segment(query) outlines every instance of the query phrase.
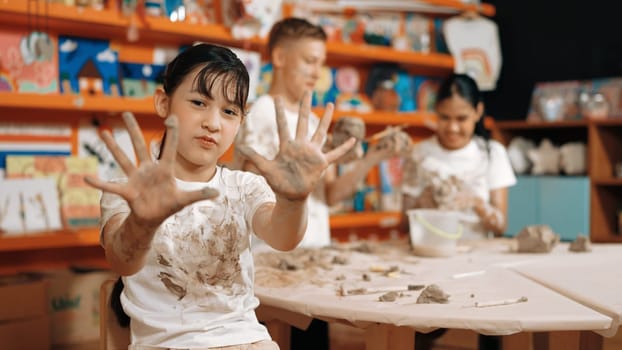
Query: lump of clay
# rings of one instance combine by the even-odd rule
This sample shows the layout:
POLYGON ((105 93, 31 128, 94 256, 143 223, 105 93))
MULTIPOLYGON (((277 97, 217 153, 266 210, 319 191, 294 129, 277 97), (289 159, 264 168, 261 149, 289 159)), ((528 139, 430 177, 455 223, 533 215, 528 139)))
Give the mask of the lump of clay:
POLYGON ((527 253, 549 253, 555 245, 559 242, 560 238, 558 234, 554 233, 552 229, 547 225, 531 225, 522 229, 516 237, 518 244, 517 251, 527 253))
POLYGON ((588 237, 584 235, 580 234, 576 236, 576 238, 569 246, 569 251, 578 252, 589 252, 592 250, 591 247, 591 243, 588 237))
POLYGON ((417 299, 416 303, 422 304, 437 303, 444 303, 442 304, 448 303, 449 295, 442 290, 437 284, 432 284, 423 289, 421 293, 417 299))
POLYGON ((364 153, 362 145, 362 141, 365 137, 366 129, 364 121, 360 118, 354 117, 340 117, 335 123, 330 141, 326 145, 326 149, 331 150, 337 147, 353 137, 357 140, 356 144, 344 155, 337 161, 340 163, 347 163, 353 160, 361 158, 364 153))

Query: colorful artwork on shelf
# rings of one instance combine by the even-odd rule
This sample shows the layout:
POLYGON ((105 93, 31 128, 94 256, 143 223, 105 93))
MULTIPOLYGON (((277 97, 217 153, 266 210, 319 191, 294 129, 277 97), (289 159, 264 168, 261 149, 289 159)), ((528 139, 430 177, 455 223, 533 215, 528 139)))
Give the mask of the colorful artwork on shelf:
POLYGON ((60 196, 61 215, 65 226, 75 228, 89 226, 97 226, 100 215, 99 201, 100 197, 100 191, 91 187, 84 182, 84 175, 97 176, 98 166, 97 158, 93 157, 33 156, 9 156, 6 160, 7 164, 6 171, 7 178, 39 178, 46 177, 54 179, 57 184, 60 196))
POLYGON ((262 63, 259 73, 259 78, 257 86, 255 90, 256 92, 256 96, 260 96, 268 94, 272 80, 273 71, 271 63, 262 63))
POLYGON ((30 32, 1 29, 0 34, 0 91, 6 92, 37 93, 49 94, 58 92, 58 62, 56 48, 56 37, 43 32, 30 32))
POLYGON ((33 232, 46 232, 61 229, 62 227, 60 215, 60 209, 58 192, 55 179, 49 178, 38 178, 36 179, 7 179, 0 181, 0 234, 6 236, 18 236, 33 232))
POLYGON ((440 81, 439 79, 421 76, 415 76, 414 79, 415 97, 416 109, 420 111, 434 111, 435 107, 438 90, 440 86, 440 81))
POLYGON ((251 102, 255 100, 258 96, 256 93, 260 78, 261 72, 261 56, 258 52, 252 51, 236 48, 230 48, 238 57, 242 61, 246 68, 248 72, 250 81, 249 84, 249 92, 248 101, 251 102))
POLYGON ((92 95, 100 95, 121 96, 121 80, 119 74, 119 67, 118 52, 112 50, 108 41, 73 37, 61 36, 59 39, 59 65, 60 85, 61 93, 76 93, 92 95))
POLYGON ((354 110, 360 112, 368 112, 372 110, 371 102, 369 100, 365 95, 359 92, 360 86, 360 76, 357 70, 351 66, 344 66, 334 70, 334 85, 338 92, 335 101, 335 107, 340 110, 345 111, 350 111, 354 110))
POLYGON ((144 98, 153 96, 158 85, 158 79, 164 71, 165 67, 164 65, 149 64, 126 62, 120 62, 120 66, 122 74, 123 95, 128 97, 139 98, 144 98))

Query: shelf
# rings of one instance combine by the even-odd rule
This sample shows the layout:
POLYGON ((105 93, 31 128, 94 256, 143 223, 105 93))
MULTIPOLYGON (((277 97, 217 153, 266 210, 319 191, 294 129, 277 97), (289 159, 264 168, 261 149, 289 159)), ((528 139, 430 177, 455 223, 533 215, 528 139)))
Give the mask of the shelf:
POLYGON ((95 228, 90 229, 83 229, 76 231, 65 230, 56 232, 44 233, 33 233, 21 236, 7 237, 0 237, 0 251, 15 251, 32 250, 56 248, 77 247, 88 247, 99 246, 99 231, 95 228))
POLYGON ((155 111, 152 98, 141 99, 133 98, 102 96, 93 96, 50 94, 16 93, 0 93, 0 108, 28 109, 49 110, 72 111, 104 112, 117 113, 128 111, 140 114, 154 114, 155 111))
POLYGON ((607 126, 622 127, 622 118, 610 118, 606 119, 600 119, 592 120, 591 123, 597 126, 607 126))
POLYGON ((550 122, 544 121, 529 121, 521 120, 519 121, 495 121, 496 128, 505 130, 510 129, 532 129, 537 128, 542 129, 565 128, 584 128, 588 126, 588 120, 558 121, 554 121, 550 122))
POLYGON ((331 229, 339 229, 375 226, 384 228, 397 226, 401 219, 401 213, 397 212, 356 212, 358 213, 336 214, 330 216, 330 225, 331 229))
POLYGON ((621 186, 622 188, 622 179, 618 178, 603 178, 599 179, 592 179, 593 184, 599 186, 621 186))
MULTIPOLYGON (((112 10, 96 10, 85 8, 67 6, 57 3, 50 3, 46 12, 45 6, 40 5, 38 11, 31 10, 29 15, 27 5, 28 1, 18 1, 0 0, 0 20, 5 23, 12 23, 27 27, 35 13, 42 17, 47 15, 47 19, 40 19, 39 23, 52 31, 70 35, 83 36, 85 32, 91 37, 98 37, 104 39, 124 39, 131 20, 112 10), (93 31, 93 25, 98 25, 98 31, 93 31)), ((166 19, 147 16, 133 19, 140 33, 140 42, 160 42, 164 41, 174 43, 200 41, 216 42, 225 45, 248 48, 261 51, 266 47, 266 40, 257 38, 246 40, 234 39, 226 27, 218 24, 203 25, 173 22, 166 19)), ((393 62, 434 71, 449 71, 453 69, 454 61, 451 55, 434 53, 427 54, 407 51, 398 51, 388 47, 329 42, 327 46, 327 53, 330 58, 341 58, 349 61, 373 63, 380 61, 393 62)), ((460 8, 468 8, 456 1, 446 0, 444 1, 436 0, 439 4, 460 8)))

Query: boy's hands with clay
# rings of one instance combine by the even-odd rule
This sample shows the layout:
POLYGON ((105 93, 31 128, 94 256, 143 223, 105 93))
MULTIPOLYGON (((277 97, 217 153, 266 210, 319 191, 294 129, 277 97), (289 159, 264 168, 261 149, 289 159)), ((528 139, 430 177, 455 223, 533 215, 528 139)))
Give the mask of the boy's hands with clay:
POLYGON ((328 165, 344 155, 354 144, 356 140, 351 138, 339 146, 325 153, 322 150, 323 144, 331 119, 334 107, 331 103, 327 105, 323 116, 311 139, 308 141, 308 121, 311 104, 311 95, 306 93, 300 109, 295 138, 289 135, 287 122, 282 102, 279 96, 275 98, 276 117, 279 139, 279 151, 274 160, 268 160, 246 145, 240 147, 241 153, 254 164, 276 194, 290 200, 304 200, 314 189, 328 165))

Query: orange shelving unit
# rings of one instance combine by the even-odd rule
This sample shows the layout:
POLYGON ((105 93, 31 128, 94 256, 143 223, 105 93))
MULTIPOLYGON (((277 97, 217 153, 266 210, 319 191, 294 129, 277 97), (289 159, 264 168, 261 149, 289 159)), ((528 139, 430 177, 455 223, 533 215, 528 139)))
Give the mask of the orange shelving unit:
MULTIPOLYGON (((136 58, 149 53, 142 48, 156 44, 176 46, 202 41, 254 50, 264 53, 266 45, 265 39, 254 38, 242 41, 234 39, 226 27, 219 24, 204 25, 174 22, 165 19, 136 15, 126 18, 115 8, 101 10, 67 6, 60 3, 36 2, 17 0, 0 0, 0 22, 4 27, 25 30, 45 30, 55 34, 86 36, 91 38, 111 40, 125 49, 120 53, 136 58), (140 38, 139 43, 127 42, 127 30, 132 25, 138 29, 140 38)), ((61 231, 26 235, 18 237, 0 237, 0 273, 46 268, 64 267, 71 265, 106 267, 103 249, 99 245, 99 234, 96 228, 73 231, 61 231)), ((138 99, 123 97, 0 93, 0 121, 38 122, 42 119, 71 121, 73 129, 77 128, 77 116, 116 117, 120 112, 130 111, 143 116, 155 115, 152 98, 138 99)), ((433 75, 443 75, 453 70, 454 61, 450 54, 422 53, 395 50, 389 47, 330 42, 327 46, 328 56, 331 61, 359 66, 365 69, 378 62, 389 62, 398 64, 411 72, 433 75)), ((429 128, 436 120, 434 113, 422 112, 407 113, 375 112, 365 113, 339 110, 334 113, 334 119, 345 115, 360 117, 374 130, 389 125, 405 125, 414 137, 421 133, 431 132, 429 128)), ((400 212, 363 212, 335 215, 330 218, 331 228, 338 230, 377 228, 394 230, 400 224, 400 212)), ((420 0, 428 5, 450 11, 440 11, 445 14, 466 11, 475 11, 487 16, 495 15, 495 7, 487 4, 477 5, 466 4, 458 0, 420 0)), ((143 118, 147 124, 160 121, 156 118, 143 118)), ((322 110, 315 110, 320 116, 322 110)))

